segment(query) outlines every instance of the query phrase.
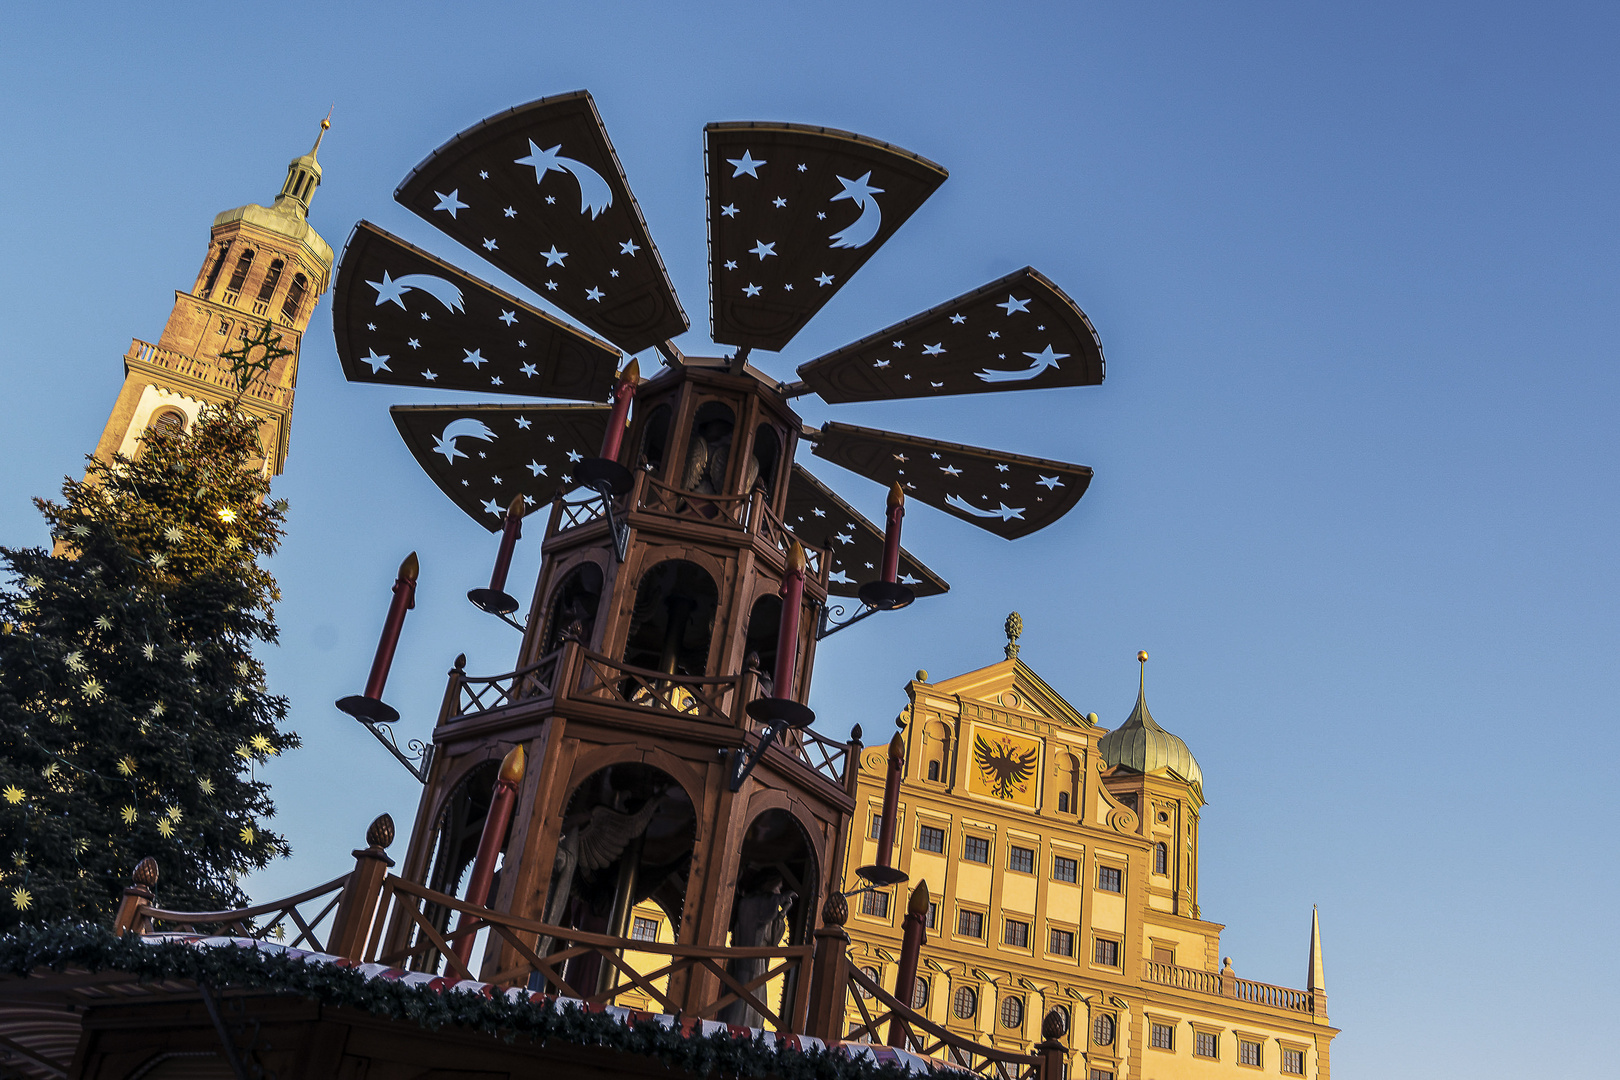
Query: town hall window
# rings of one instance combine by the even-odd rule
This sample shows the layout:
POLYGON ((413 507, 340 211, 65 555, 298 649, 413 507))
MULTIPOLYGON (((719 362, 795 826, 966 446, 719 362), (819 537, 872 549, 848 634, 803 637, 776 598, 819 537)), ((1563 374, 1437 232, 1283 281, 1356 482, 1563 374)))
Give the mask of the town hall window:
POLYGON ((988 863, 990 858, 989 839, 969 836, 964 839, 963 860, 981 863, 988 863))
POLYGON ((1122 876, 1119 868, 1106 866, 1100 866, 1098 870, 1097 889, 1117 893, 1122 891, 1122 876))
POLYGON ((918 849, 925 851, 940 853, 944 852, 945 833, 944 829, 925 825, 920 827, 919 832, 918 849))
POLYGON ((1160 842, 1155 845, 1154 854, 1154 873, 1161 875, 1167 874, 1168 853, 1166 843, 1160 842))
POLYGON ((1073 857, 1055 856, 1053 862, 1053 880, 1072 883, 1077 881, 1078 861, 1073 857))

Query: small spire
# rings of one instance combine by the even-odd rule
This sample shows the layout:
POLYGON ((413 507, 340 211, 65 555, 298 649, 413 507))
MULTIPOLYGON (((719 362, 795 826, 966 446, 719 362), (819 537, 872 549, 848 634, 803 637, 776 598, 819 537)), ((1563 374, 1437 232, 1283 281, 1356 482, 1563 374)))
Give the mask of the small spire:
POLYGON ((1004 631, 1008 640, 1004 649, 1007 660, 1015 659, 1018 655, 1019 651, 1018 639, 1023 631, 1023 622, 1020 614, 1016 611, 1009 614, 1004 623, 1004 631))
POLYGON ((1311 928, 1311 938, 1309 954, 1309 966, 1306 988, 1309 992, 1325 993, 1325 981, 1320 939, 1319 919, 1316 906, 1313 905, 1311 928))
POLYGON ((320 146, 326 132, 331 126, 330 118, 332 110, 330 106, 329 111, 326 117, 320 123, 320 130, 313 146, 308 155, 311 159, 316 159, 320 146))

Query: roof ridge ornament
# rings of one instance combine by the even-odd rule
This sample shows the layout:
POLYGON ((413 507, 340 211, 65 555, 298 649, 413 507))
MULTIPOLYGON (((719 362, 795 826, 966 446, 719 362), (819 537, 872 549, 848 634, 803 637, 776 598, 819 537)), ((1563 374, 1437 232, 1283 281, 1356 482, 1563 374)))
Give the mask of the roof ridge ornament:
POLYGON ((1020 614, 1015 611, 1008 615, 1004 623, 1004 631, 1008 640, 1004 649, 1007 660, 1016 659, 1019 653, 1018 639, 1023 631, 1023 621, 1020 614))

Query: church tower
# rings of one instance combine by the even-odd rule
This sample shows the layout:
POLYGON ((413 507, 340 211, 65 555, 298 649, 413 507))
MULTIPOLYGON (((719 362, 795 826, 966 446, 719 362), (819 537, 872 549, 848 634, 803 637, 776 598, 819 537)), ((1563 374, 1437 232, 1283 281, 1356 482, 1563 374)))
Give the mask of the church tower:
POLYGON ((328 286, 334 251, 306 220, 322 171, 316 156, 330 120, 324 120, 312 150, 290 161, 284 185, 270 207, 250 203, 215 216, 206 255, 191 289, 179 292, 164 330, 156 343, 135 339, 124 359, 126 379, 97 447, 96 457, 107 462, 115 453, 134 454, 141 433, 154 426, 183 429, 194 421, 204 404, 239 400, 240 408, 260 418, 264 464, 271 476, 281 474, 287 452, 300 345, 318 299, 328 286), (228 353, 252 342, 271 343, 268 355, 262 344, 250 351, 250 361, 285 350, 242 391, 228 353))

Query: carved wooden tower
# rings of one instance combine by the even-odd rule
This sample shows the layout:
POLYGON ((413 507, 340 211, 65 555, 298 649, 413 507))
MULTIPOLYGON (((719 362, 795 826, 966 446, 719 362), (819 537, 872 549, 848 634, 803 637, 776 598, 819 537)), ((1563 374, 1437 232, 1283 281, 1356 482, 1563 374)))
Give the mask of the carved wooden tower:
MULTIPOLYGON (((807 429, 789 403, 804 393, 844 402, 1098 384, 1104 375, 1100 346, 1086 315, 1048 279, 1027 267, 804 365, 785 383, 749 364, 750 350, 780 350, 946 178, 939 165, 865 136, 792 124, 714 124, 707 127, 712 340, 736 348, 727 358, 687 357, 672 343, 689 325, 589 95, 576 92, 522 106, 464 131, 425 159, 396 191, 396 200, 545 298, 589 333, 362 220, 341 258, 333 306, 337 350, 349 380, 516 395, 520 404, 395 406, 394 421, 417 460, 455 504, 503 538, 494 576, 468 598, 503 619, 520 605, 504 592, 508 558, 526 512, 531 533, 548 503, 543 555, 515 671, 476 679, 456 665, 421 773, 425 789, 400 872, 426 907, 386 928, 387 955, 427 940, 471 961, 470 930, 449 940, 452 897, 538 926, 491 942, 475 970, 498 983, 578 933, 616 939, 568 963, 567 985, 583 993, 608 979, 609 952, 626 949, 636 903, 656 902, 682 948, 808 947, 841 857, 860 747, 817 734, 806 706, 817 639, 949 587, 898 545, 907 500, 917 500, 1011 540, 1055 521, 1077 503, 1092 476, 1089 468, 837 423, 807 429), (884 529, 873 525, 795 461, 801 446, 891 489, 884 529), (626 356, 662 354, 664 370, 643 382, 626 356), (852 617, 834 600, 859 598, 852 617)), ((339 706, 371 725, 398 716, 381 699, 391 641, 415 584, 403 579, 368 690, 339 706)), ((686 966, 669 978, 673 1002, 714 1001, 720 967, 686 966)), ((789 1025, 809 1004, 787 978, 770 992, 789 1025)), ((728 974, 763 978, 753 957, 715 958, 728 974)), ((738 999, 725 1015, 742 1022, 752 1007, 738 999)))

